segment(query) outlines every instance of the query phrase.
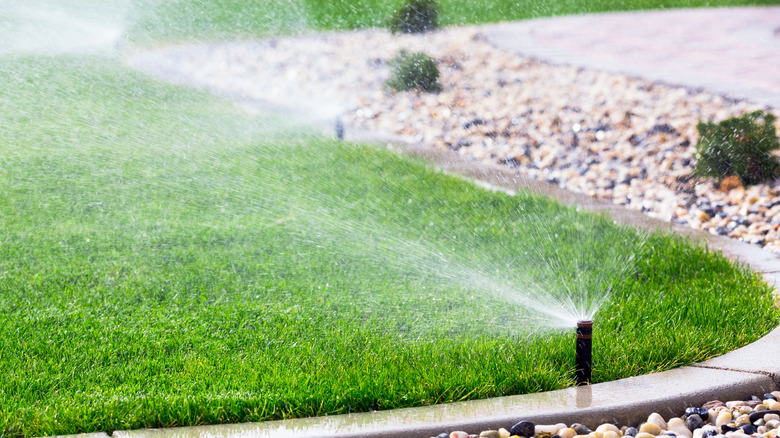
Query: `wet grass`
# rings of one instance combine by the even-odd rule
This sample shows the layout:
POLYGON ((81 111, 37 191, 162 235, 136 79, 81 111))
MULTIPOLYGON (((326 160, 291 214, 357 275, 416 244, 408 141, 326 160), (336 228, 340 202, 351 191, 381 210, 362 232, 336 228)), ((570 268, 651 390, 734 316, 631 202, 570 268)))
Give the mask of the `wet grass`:
MULTIPOLYGON (((535 330, 537 317, 518 306, 512 297, 573 289, 597 299, 609 287, 613 294, 596 315, 594 381, 605 381, 699 361, 756 340, 779 322, 767 288, 755 275, 677 237, 646 235, 528 194, 514 196, 490 192, 388 151, 327 139, 279 115, 253 114, 199 92, 156 83, 127 70, 115 60, 101 58, 5 56, 0 64, 0 405, 0 433, 15 437, 286 418, 385 409, 555 389, 571 385, 574 340, 569 330, 535 330)), ((157 38, 225 35, 238 6, 225 6, 220 16, 210 3, 178 1, 167 16, 135 25, 157 38)), ((324 17, 344 14, 344 2, 320 7, 324 17)), ((163 1, 150 14, 169 10, 163 1)))
POLYGON ((597 314, 594 380, 601 381, 674 367, 720 354, 762 336, 779 321, 766 287, 752 274, 675 237, 637 236, 636 232, 526 194, 514 196, 490 192, 387 151, 329 140, 269 115, 255 116, 200 93, 147 81, 104 59, 19 59, 0 67, 0 83, 7 84, 0 113, 0 318, 0 428, 4 434, 27 436, 274 419, 393 408, 561 388, 571 384, 573 341, 570 331, 525 331, 530 316, 510 301, 490 293, 490 286, 528 288, 524 271, 552 290, 560 290, 565 277, 613 287, 614 298, 597 314), (615 249, 639 251, 625 278, 604 278, 591 264, 614 263, 615 249), (497 283, 470 281, 473 276, 495 276, 497 283), (567 259, 578 263, 558 273, 545 263, 559 269, 567 259))

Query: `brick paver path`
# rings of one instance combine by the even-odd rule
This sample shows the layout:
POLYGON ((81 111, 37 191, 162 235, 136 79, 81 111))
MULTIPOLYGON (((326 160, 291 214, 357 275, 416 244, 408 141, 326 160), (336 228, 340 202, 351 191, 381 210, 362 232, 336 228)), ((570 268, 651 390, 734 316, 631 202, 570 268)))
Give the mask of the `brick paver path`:
POLYGON ((622 73, 689 87, 701 88, 780 109, 780 7, 692 9, 600 14, 546 18, 499 25, 486 30, 487 37, 497 46, 556 63, 574 65, 622 73))

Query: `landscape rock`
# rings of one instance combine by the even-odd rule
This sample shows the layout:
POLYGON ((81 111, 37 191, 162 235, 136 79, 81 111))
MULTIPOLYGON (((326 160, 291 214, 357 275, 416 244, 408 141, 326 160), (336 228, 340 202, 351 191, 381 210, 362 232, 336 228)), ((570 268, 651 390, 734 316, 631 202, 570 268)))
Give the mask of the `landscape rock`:
POLYGON ((656 436, 661 434, 663 429, 659 425, 655 423, 646 422, 639 426, 639 433, 646 433, 651 435, 656 436))
POLYGON ((487 430, 478 435, 470 435, 464 432, 443 433, 435 437, 464 438, 478 437, 505 438, 520 436, 539 438, 545 437, 558 438, 618 438, 632 436, 636 438, 665 438, 669 437, 688 438, 780 438, 780 415, 768 410, 762 418, 762 411, 756 411, 750 414, 739 414, 742 409, 758 400, 754 398, 747 401, 738 401, 728 404, 720 402, 705 404, 712 407, 707 413, 712 419, 725 421, 728 413, 733 419, 735 414, 749 416, 757 415, 754 424, 747 424, 737 427, 732 421, 717 426, 703 421, 699 413, 707 410, 703 407, 688 407, 682 416, 665 419, 657 413, 650 414, 647 421, 637 429, 635 425, 621 426, 611 423, 599 424, 594 431, 579 423, 574 423, 567 427, 564 423, 535 426, 529 421, 518 422, 512 429, 487 430), (551 435, 552 431, 560 426, 558 433, 551 435), (666 428, 662 429, 657 423, 663 422, 666 428), (523 435, 530 432, 535 430, 535 435, 523 435))
POLYGON ((511 427, 509 430, 511 434, 523 437, 530 438, 535 435, 535 426, 532 422, 526 421, 520 421, 511 427))
POLYGON ((692 438, 692 431, 686 425, 682 418, 675 417, 670 419, 667 423, 667 430, 674 433, 678 436, 688 438, 692 438))
POLYGON ((685 417, 685 425, 690 431, 695 430, 703 427, 706 423, 699 414, 693 414, 685 417))

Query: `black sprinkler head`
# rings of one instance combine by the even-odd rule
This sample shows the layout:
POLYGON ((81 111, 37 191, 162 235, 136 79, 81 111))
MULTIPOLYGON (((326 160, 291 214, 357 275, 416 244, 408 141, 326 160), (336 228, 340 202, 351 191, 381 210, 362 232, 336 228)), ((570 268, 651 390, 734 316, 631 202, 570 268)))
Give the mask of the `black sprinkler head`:
POLYGON ((577 322, 576 337, 575 364, 575 381, 578 386, 590 384, 591 376, 592 354, 592 328, 593 322, 589 320, 581 320, 577 322))

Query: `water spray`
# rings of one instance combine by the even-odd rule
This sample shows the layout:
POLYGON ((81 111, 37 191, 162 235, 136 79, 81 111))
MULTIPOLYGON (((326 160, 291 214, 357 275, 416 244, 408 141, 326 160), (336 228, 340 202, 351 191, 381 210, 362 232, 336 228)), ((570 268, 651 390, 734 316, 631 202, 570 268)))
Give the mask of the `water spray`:
POLYGON ((592 354, 592 328, 593 322, 590 320, 580 320, 577 322, 576 337, 575 364, 575 381, 578 386, 590 384, 591 376, 592 354))

